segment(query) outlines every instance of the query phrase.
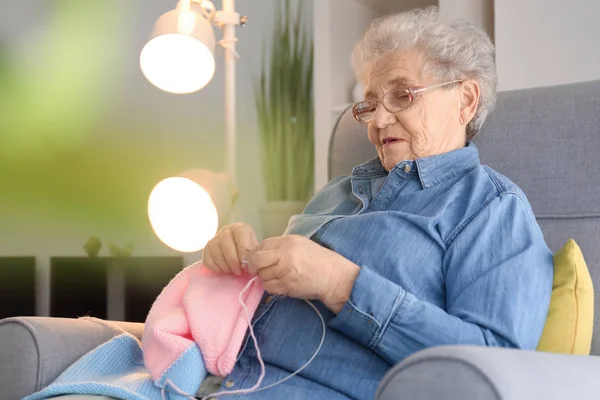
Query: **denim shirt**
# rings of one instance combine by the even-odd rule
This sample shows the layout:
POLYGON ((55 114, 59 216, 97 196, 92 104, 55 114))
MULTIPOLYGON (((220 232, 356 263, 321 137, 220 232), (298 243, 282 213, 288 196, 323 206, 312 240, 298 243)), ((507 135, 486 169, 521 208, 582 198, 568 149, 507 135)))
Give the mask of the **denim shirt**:
MULTIPOLYGON (((400 163, 388 173, 377 158, 353 169, 352 177, 335 178, 311 200, 303 214, 292 219, 286 233, 304 235, 354 262, 361 268, 348 301, 337 316, 318 301, 313 302, 324 316, 327 326, 324 345, 315 360, 296 376, 274 387, 257 393, 223 398, 296 400, 313 399, 373 399, 379 382, 391 367, 413 353, 431 346, 460 344, 535 349, 545 323, 553 281, 553 260, 524 193, 507 178, 480 163, 477 148, 470 142, 466 147, 449 153, 400 163)), ((303 300, 266 294, 254 317, 254 326, 261 353, 266 365, 266 376, 261 387, 276 382, 298 369, 312 356, 322 338, 321 320, 303 300)), ((249 388, 259 379, 260 369, 252 341, 247 339, 233 372, 224 381, 222 390, 249 388)))

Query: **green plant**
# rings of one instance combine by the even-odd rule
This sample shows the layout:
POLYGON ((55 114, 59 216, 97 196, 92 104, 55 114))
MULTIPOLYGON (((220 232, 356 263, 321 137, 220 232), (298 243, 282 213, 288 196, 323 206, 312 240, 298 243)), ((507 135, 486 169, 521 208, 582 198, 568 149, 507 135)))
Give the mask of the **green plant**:
POLYGON ((127 257, 131 256, 134 246, 132 243, 129 243, 122 248, 120 248, 117 246, 111 243, 109 243, 109 254, 113 257, 127 257))
POLYGON ((314 175, 314 132, 313 87, 312 83, 313 69, 313 40, 302 23, 302 0, 293 19, 291 15, 289 0, 284 0, 283 7, 279 1, 275 16, 275 26, 269 49, 263 45, 263 64, 256 92, 256 105, 261 143, 263 175, 265 180, 267 201, 305 201, 312 195, 314 175))
POLYGON ((83 247, 88 257, 97 257, 100 250, 102 246, 102 242, 101 241, 98 237, 94 236, 91 236, 83 247))

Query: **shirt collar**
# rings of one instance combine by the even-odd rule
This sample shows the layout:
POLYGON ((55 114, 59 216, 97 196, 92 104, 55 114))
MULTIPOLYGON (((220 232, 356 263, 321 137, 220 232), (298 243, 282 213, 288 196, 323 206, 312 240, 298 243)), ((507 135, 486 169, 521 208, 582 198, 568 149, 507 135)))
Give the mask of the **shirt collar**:
MULTIPOLYGON (((424 189, 432 187, 442 182, 457 176, 463 175, 470 170, 480 165, 479 153, 476 146, 473 142, 469 141, 465 147, 446 153, 417 159, 413 161, 408 160, 398 163, 389 173, 396 173, 403 177, 407 178, 417 175, 424 189)), ((388 174, 377 157, 354 168, 352 172, 352 177, 365 179, 383 176, 388 174)))

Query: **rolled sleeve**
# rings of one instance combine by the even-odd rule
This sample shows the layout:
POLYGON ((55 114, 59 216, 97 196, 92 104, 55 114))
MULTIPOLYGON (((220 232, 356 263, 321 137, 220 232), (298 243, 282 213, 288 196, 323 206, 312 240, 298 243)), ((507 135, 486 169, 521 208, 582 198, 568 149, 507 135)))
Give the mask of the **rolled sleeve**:
POLYGON ((406 297, 406 291, 398 285, 374 272, 366 267, 362 267, 354 284, 349 300, 335 318, 330 321, 329 326, 335 329, 361 344, 374 349, 390 320, 397 312, 406 297))

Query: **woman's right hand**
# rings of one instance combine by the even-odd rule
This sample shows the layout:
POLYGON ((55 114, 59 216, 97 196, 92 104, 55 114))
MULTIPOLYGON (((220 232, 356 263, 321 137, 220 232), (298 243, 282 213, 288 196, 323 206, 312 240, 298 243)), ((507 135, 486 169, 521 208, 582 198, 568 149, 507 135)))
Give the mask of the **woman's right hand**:
POLYGON ((219 231, 215 237, 208 242, 203 251, 203 262, 210 270, 227 274, 241 275, 242 271, 242 262, 246 254, 254 250, 258 244, 258 240, 252 227, 246 223, 236 223, 224 227, 219 231))

